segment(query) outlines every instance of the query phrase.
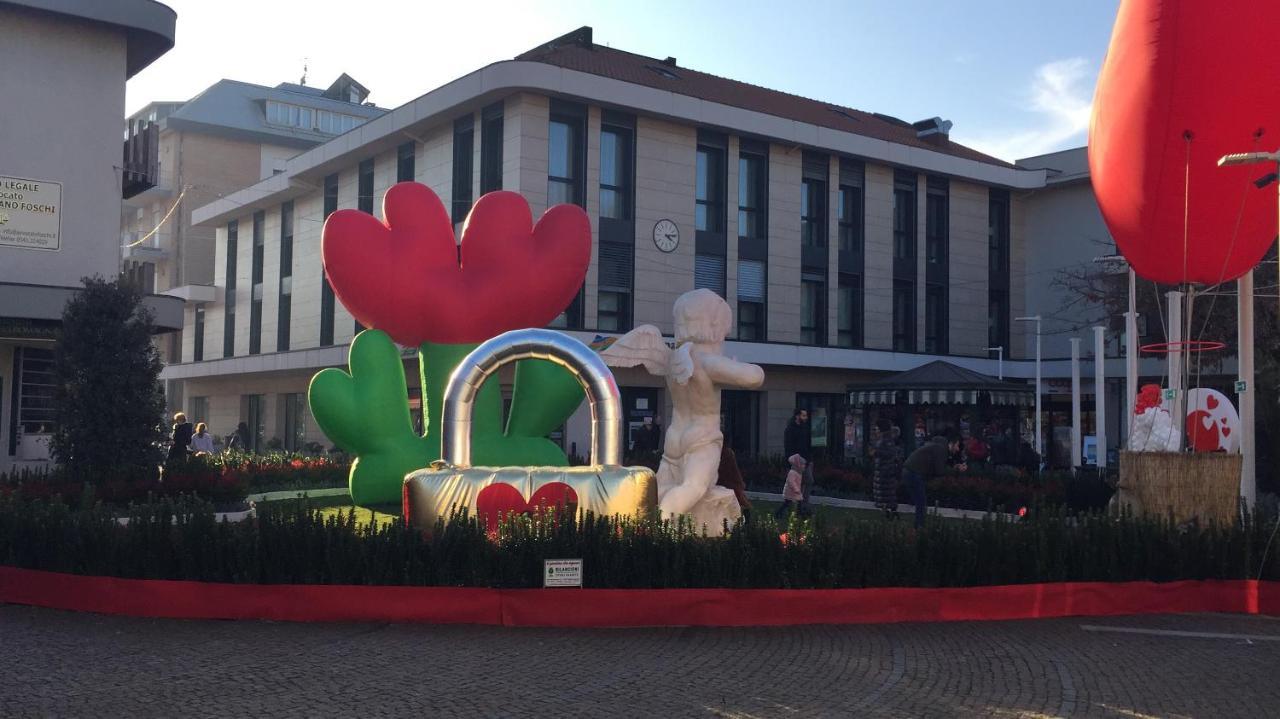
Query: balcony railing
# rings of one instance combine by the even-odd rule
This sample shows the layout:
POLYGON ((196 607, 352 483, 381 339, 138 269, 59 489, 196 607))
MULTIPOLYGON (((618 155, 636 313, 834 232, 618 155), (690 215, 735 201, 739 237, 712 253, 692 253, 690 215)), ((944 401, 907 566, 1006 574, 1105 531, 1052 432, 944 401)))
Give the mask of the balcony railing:
POLYGON ((122 198, 128 199, 159 184, 159 129, 158 124, 132 120, 128 122, 123 148, 123 166, 122 198))

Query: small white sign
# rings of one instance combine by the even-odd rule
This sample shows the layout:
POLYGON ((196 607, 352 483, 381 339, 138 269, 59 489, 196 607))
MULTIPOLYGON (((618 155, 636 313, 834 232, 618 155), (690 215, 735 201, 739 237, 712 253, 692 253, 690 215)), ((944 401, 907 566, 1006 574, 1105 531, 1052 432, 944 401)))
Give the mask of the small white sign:
POLYGON ((1234 388, 1237 394, 1245 393, 1247 390, 1247 380, 1239 380, 1235 382, 1234 388))
POLYGON ((560 559, 558 560, 544 560, 544 587, 582 587, 582 559, 560 559))
POLYGON ((0 245, 24 248, 56 251, 60 249, 61 183, 4 176, 0 176, 0 245))
POLYGON ((1167 401, 1171 401, 1176 400, 1177 396, 1177 390, 1172 388, 1166 388, 1162 390, 1162 399, 1167 401))

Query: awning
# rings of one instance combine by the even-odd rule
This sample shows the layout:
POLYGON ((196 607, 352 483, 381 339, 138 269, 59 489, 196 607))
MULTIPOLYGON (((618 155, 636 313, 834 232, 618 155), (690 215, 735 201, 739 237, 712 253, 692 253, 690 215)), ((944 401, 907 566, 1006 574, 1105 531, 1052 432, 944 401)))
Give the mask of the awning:
POLYGON ((934 404, 952 404, 975 405, 985 398, 993 405, 1012 406, 1029 406, 1034 404, 1034 389, 1026 384, 998 379, 942 361, 933 361, 916 368, 885 377, 869 383, 848 387, 850 405, 895 405, 904 398, 908 405, 934 404))

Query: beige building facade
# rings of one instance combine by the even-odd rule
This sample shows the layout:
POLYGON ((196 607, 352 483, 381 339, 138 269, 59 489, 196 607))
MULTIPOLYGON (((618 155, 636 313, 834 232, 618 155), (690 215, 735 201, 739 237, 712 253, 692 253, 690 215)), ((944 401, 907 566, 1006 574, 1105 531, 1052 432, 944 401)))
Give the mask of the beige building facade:
MULTIPOLYGON (((741 454, 781 452, 783 427, 797 406, 811 410, 815 445, 829 455, 857 455, 863 418, 846 401, 846 386, 941 359, 995 376, 994 344, 1005 346, 1005 377, 1033 376, 1024 354, 1025 283, 1026 243, 1022 194, 1045 184, 1045 170, 1024 170, 953 143, 940 119, 912 123, 776 93, 596 45, 585 28, 518 57, 474 72, 285 162, 283 171, 193 211, 192 224, 214 235, 211 300, 188 304, 179 360, 165 368, 188 412, 223 436, 245 421, 263 449, 274 438, 287 449, 330 444, 305 410, 307 382, 321 367, 344 367, 355 321, 327 290, 320 257, 321 226, 329 211, 356 207, 380 216, 382 195, 396 182, 411 180, 430 186, 460 222, 474 199, 493 188, 520 192, 537 218, 554 201, 577 202, 592 220, 593 254, 580 298, 556 325, 588 343, 648 323, 671 335, 673 301, 695 287, 709 287, 728 299, 736 320, 726 353, 765 366, 767 380, 762 391, 724 394, 726 440, 741 454), (678 242, 654 236, 668 222, 677 228, 678 242)), ((626 370, 617 372, 629 420, 671 414, 659 379, 626 370)), ((568 422, 561 437, 568 451, 586 455, 590 420, 584 408, 568 422)), ((416 363, 406 354, 408 381, 416 385, 416 363)))

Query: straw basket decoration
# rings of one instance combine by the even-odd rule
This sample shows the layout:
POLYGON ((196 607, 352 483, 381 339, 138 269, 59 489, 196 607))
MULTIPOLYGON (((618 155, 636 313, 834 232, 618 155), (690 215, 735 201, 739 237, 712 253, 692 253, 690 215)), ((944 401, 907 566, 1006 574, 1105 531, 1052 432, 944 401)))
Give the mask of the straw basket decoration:
POLYGON ((1239 454, 1227 453, 1137 452, 1123 450, 1120 454, 1120 473, 1116 498, 1120 506, 1127 507, 1137 514, 1172 516, 1175 522, 1182 523, 1195 519, 1202 524, 1213 522, 1220 524, 1234 523, 1238 517, 1239 490, 1242 458, 1239 454))

